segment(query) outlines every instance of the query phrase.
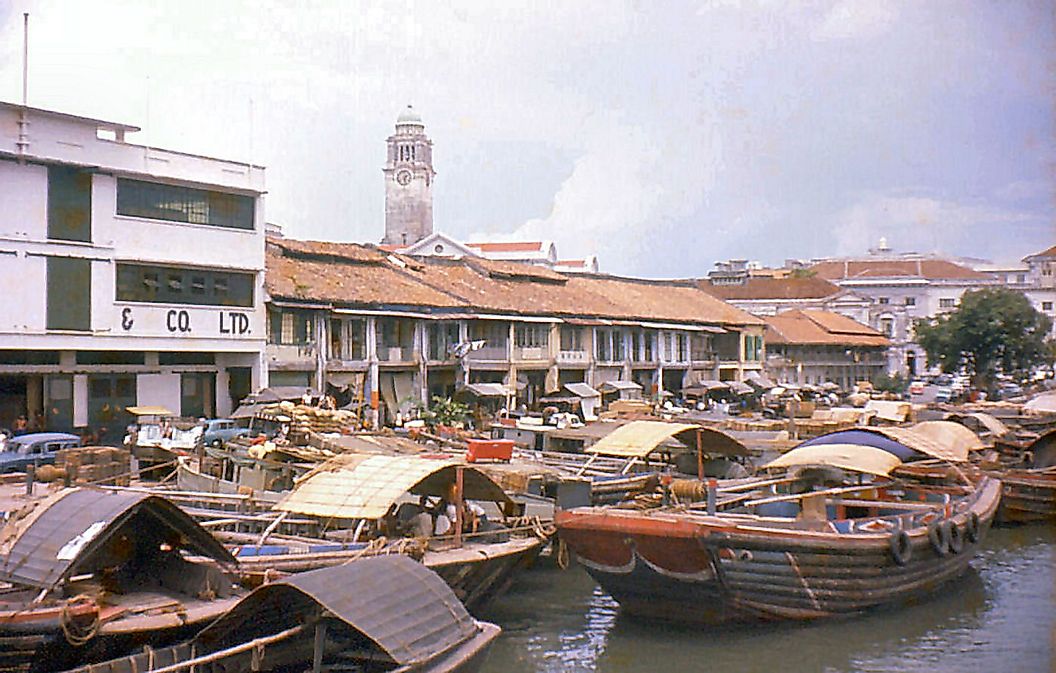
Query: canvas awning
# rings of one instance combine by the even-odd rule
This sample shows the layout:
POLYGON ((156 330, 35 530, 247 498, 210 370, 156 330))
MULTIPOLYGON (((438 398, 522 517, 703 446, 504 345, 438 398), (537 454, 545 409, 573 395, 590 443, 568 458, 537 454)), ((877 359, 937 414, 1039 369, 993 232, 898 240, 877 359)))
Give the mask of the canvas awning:
POLYGON ((942 445, 949 447, 959 455, 963 454, 966 458, 969 451, 982 450, 985 446, 977 435, 965 426, 951 421, 936 420, 920 422, 910 427, 913 432, 924 436, 942 445))
POLYGON ((509 499, 500 487, 481 471, 449 460, 438 460, 409 456, 367 455, 343 455, 326 462, 305 475, 275 509, 303 515, 331 518, 376 520, 382 517, 396 500, 408 492, 418 495, 444 496, 455 479, 456 467, 463 469, 463 492, 466 499, 507 503, 509 499))
POLYGON ((567 383, 563 385, 564 389, 581 398, 593 398, 600 397, 601 393, 585 383, 567 383))
POLYGON ((876 412, 876 417, 884 420, 896 423, 902 423, 908 420, 911 410, 911 404, 907 402, 876 400, 870 400, 866 403, 865 410, 876 412))
POLYGON ((121 535, 137 538, 137 550, 157 549, 163 544, 227 564, 234 564, 235 560, 228 550, 186 513, 164 498, 147 493, 77 488, 63 490, 45 499, 32 502, 32 510, 24 516, 10 520, 1 531, 0 539, 0 580, 43 589, 54 589, 71 575, 93 572, 113 563, 112 553, 105 553, 109 542, 121 535))
POLYGON ((616 429, 587 448, 586 452, 608 456, 643 458, 656 449, 667 440, 680 435, 679 440, 688 446, 693 446, 693 434, 699 426, 693 424, 671 423, 659 421, 633 421, 616 429))
POLYGON ((460 388, 458 392, 465 392, 477 397, 493 397, 504 398, 513 394, 504 384, 498 383, 471 383, 460 388))
POLYGON ((157 406, 132 406, 126 407, 126 411, 136 416, 174 416, 174 413, 165 407, 157 406))
POLYGON ((868 430, 881 434, 902 444, 922 454, 935 458, 952 462, 965 462, 968 458, 968 450, 964 444, 948 437, 936 439, 922 432, 918 432, 911 428, 893 427, 875 427, 868 430))
POLYGON ((968 419, 972 419, 987 431, 994 437, 1001 437, 1008 433, 1009 429, 1005 424, 995 417, 987 413, 975 412, 965 414, 955 413, 948 414, 946 419, 966 425, 971 425, 964 422, 968 419))
POLYGON ((793 449, 764 466, 764 468, 783 468, 807 466, 828 466, 858 472, 886 476, 903 462, 898 457, 884 450, 867 446, 848 444, 820 444, 822 445, 801 446, 793 449))
POLYGON ((749 384, 754 386, 761 390, 768 390, 776 387, 776 384, 766 376, 757 372, 752 372, 747 375, 745 379, 749 384))
POLYGON ((729 383, 730 390, 736 394, 743 395, 754 393, 756 391, 749 385, 739 381, 733 381, 729 383))
POLYGON ((369 640, 400 666, 412 666, 447 651, 476 634, 479 628, 452 590, 435 572, 403 555, 390 555, 362 559, 341 565, 290 575, 259 587, 223 616, 200 633, 196 640, 202 652, 214 651, 314 620, 323 613, 369 640))
POLYGON ((643 386, 633 381, 625 380, 611 380, 603 382, 599 388, 602 392, 611 392, 627 390, 634 390, 641 391, 643 386))
POLYGON ((702 379, 695 384, 694 385, 710 390, 726 389, 731 387, 729 382, 725 382, 716 380, 706 380, 702 379))

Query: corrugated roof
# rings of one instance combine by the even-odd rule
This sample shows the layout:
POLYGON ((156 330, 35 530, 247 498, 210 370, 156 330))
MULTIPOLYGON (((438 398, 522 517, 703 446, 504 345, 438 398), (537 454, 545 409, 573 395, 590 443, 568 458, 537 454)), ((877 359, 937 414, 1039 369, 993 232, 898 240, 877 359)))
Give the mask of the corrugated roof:
MULTIPOLYGON (((642 458, 655 450, 666 441, 683 433, 694 433, 699 426, 691 424, 673 423, 658 421, 634 421, 616 429, 587 448, 586 452, 609 456, 642 458)), ((692 440, 680 439, 687 444, 692 440)))
POLYGON ((995 280, 993 275, 976 271, 967 267, 946 260, 930 259, 906 260, 876 259, 878 260, 836 260, 819 262, 810 268, 819 277, 829 280, 845 280, 869 278, 893 278, 916 277, 932 280, 995 280))
POLYGON ((238 603, 233 609, 203 631, 196 640, 214 650, 315 620, 323 612, 366 637, 402 667, 421 663, 473 637, 480 628, 448 586, 436 573, 405 556, 394 555, 362 559, 343 565, 291 575, 260 587, 238 603))
POLYGON ((93 572, 94 554, 110 540, 123 531, 139 542, 137 549, 155 548, 162 543, 225 563, 235 563, 235 559, 215 538, 180 509, 163 498, 146 493, 88 489, 67 489, 43 500, 31 502, 32 512, 8 522, 0 532, 0 555, 4 556, 0 569, 0 580, 51 590, 74 572, 93 572))
POLYGON ((763 300, 820 299, 830 297, 840 292, 840 288, 827 280, 818 277, 796 278, 748 277, 743 284, 729 285, 723 284, 715 285, 706 279, 698 281, 701 288, 710 294, 724 300, 763 300))
POLYGON ((811 345, 868 346, 887 347, 890 341, 882 334, 845 316, 831 312, 816 310, 793 310, 764 318, 767 324, 766 341, 774 344, 811 345))
MULTIPOLYGON (((337 457, 317 467, 303 477, 275 509, 304 515, 328 518, 376 520, 384 516, 390 506, 406 493, 443 496, 455 479, 455 470, 460 464, 452 460, 438 460, 409 456, 367 455, 346 455, 337 457)), ((462 466, 464 495, 467 499, 506 502, 508 498, 499 486, 486 475, 472 467, 462 466)))

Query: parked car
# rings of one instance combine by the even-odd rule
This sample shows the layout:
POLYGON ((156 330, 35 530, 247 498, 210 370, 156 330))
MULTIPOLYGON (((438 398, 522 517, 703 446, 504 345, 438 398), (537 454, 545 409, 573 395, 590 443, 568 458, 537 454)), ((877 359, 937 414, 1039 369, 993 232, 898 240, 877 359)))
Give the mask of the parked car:
POLYGON ((17 472, 25 471, 28 465, 40 466, 47 464, 54 464, 58 451, 62 449, 81 447, 81 441, 78 436, 66 433, 48 432, 21 435, 9 438, 3 450, 0 454, 0 473, 17 472))
POLYGON ((911 395, 920 395, 924 393, 926 385, 924 381, 917 380, 910 383, 908 391, 911 395))
POLYGON ((935 392, 935 402, 940 403, 950 403, 954 398, 954 392, 950 386, 939 386, 935 392))
POLYGON ((235 438, 245 436, 249 434, 249 428, 239 427, 234 420, 228 419, 211 419, 205 421, 202 441, 204 445, 217 447, 221 446, 226 442, 235 438))

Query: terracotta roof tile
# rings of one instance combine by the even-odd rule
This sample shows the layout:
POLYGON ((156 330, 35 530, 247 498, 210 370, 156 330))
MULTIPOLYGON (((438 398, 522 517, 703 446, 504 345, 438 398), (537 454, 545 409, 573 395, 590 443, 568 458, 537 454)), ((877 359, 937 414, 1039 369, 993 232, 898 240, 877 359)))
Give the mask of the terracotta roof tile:
POLYGON ((723 300, 786 299, 817 299, 829 297, 839 292, 840 288, 827 280, 818 277, 794 278, 750 277, 741 285, 714 285, 706 279, 701 279, 698 284, 703 290, 723 300))
POLYGON ((874 346, 885 347, 889 345, 889 340, 881 333, 849 318, 832 312, 815 310, 793 310, 764 318, 767 325, 766 342, 777 344, 806 345, 874 346))
POLYGON ((995 277, 945 260, 930 259, 910 260, 891 260, 879 259, 871 260, 823 261, 810 268, 820 277, 829 280, 844 280, 868 278, 919 277, 931 280, 991 280, 995 277))
POLYGON ((486 242, 466 243, 466 247, 476 248, 484 252, 540 252, 543 248, 543 241, 509 241, 507 242, 486 242))
POLYGON ((371 246, 284 241, 283 245, 268 245, 266 287, 271 297, 357 306, 379 304, 515 314, 592 317, 629 320, 740 325, 763 325, 759 319, 708 294, 691 283, 675 281, 653 281, 596 275, 561 274, 544 267, 474 258, 458 260, 428 257, 408 265, 409 258, 386 254, 371 246))
POLYGON ((1028 260, 1033 258, 1056 257, 1056 244, 1048 249, 1028 256, 1023 259, 1028 260))

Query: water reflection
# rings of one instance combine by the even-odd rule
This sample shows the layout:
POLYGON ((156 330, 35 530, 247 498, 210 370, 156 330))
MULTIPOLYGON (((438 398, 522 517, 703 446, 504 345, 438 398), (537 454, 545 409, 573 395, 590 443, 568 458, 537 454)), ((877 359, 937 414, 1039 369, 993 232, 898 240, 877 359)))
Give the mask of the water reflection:
POLYGON ((618 606, 581 571, 539 570, 528 574, 500 604, 484 617, 503 625, 505 632, 492 653, 487 671, 600 671, 604 672, 781 670, 785 673, 827 671, 938 672, 974 670, 1032 672, 1050 670, 1053 661, 1052 636, 1056 613, 1053 592, 1056 581, 1056 531, 1045 527, 993 530, 987 547, 964 577, 944 587, 940 593, 918 603, 846 619, 804 624, 785 624, 698 629, 661 625, 619 615, 618 606))

